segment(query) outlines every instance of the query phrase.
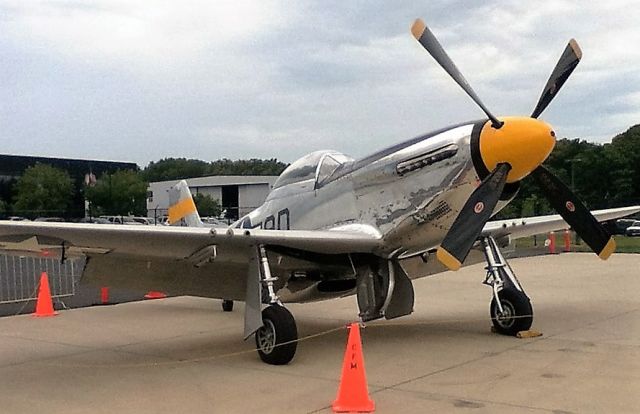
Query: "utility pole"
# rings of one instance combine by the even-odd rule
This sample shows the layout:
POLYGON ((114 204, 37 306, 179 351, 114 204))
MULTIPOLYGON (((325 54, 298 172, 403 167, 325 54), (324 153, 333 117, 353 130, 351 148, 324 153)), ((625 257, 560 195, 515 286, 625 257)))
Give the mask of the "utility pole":
MULTIPOLYGON (((579 158, 573 158, 568 161, 571 162, 571 189, 574 194, 575 194, 575 164, 576 162, 580 162, 583 160, 579 158)), ((580 245, 580 239, 576 232, 575 234, 575 243, 576 245, 580 245)))
POLYGON ((576 162, 580 162, 583 160, 579 158, 573 158, 569 160, 568 160, 571 164, 571 189, 575 194, 575 164, 576 162))

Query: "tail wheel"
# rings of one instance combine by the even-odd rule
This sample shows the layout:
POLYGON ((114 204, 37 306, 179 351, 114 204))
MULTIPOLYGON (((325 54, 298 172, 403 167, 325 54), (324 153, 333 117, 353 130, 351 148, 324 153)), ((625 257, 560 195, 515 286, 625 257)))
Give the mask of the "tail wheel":
POLYGON ((224 312, 229 312, 233 311, 234 301, 232 300, 223 300, 222 303, 222 308, 224 312))
POLYGON ((504 312, 500 313, 495 297, 492 301, 490 307, 491 318, 495 329, 498 333, 505 335, 515 336, 518 332, 527 330, 531 327, 533 320, 533 310, 529 298, 522 292, 513 288, 507 288, 499 292, 500 303, 504 312))
POLYGON ((262 361, 272 365, 283 365, 289 363, 294 357, 297 347, 297 342, 298 337, 296 324, 293 315, 285 308, 278 305, 271 305, 262 311, 263 326, 255 333, 255 340, 258 353, 262 361))

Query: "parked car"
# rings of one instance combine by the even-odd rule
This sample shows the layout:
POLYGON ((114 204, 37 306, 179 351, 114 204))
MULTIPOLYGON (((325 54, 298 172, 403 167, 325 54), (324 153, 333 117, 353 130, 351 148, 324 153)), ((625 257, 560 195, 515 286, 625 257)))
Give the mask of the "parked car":
POLYGON ((638 220, 633 219, 623 218, 624 219, 620 219, 616 220, 615 225, 615 234, 622 234, 622 235, 626 234, 626 229, 632 225, 634 225, 632 224, 638 220))
POLYGON ((137 222, 133 217, 125 216, 100 216, 100 218, 108 220, 111 224, 117 224, 138 225, 142 225, 142 223, 137 222))
POLYGON ((7 220, 12 221, 31 221, 27 218, 18 216, 11 216, 7 218, 7 220))
POLYGON ((155 224, 155 220, 153 218, 145 217, 131 217, 133 220, 141 224, 146 225, 153 225, 155 224))
POLYGON ((214 217, 202 217, 201 219, 205 227, 228 227, 228 224, 214 217))
POLYGON ((633 222, 631 226, 627 227, 625 234, 631 237, 636 236, 640 236, 640 220, 638 220, 633 222))
POLYGON ((78 220, 78 223, 85 223, 104 224, 110 224, 110 222, 106 219, 98 217, 93 217, 91 218, 80 218, 82 219, 78 220))

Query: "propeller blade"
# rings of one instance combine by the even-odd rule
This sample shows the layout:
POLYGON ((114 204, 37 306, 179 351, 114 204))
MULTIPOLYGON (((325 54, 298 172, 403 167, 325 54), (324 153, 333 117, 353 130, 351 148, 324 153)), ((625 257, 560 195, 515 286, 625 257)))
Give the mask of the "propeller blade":
POLYGON ((509 172, 511 168, 509 164, 501 163, 483 181, 480 185, 471 195, 456 218, 437 251, 437 259, 451 270, 458 270, 490 217, 501 195, 509 172))
POLYGON ((485 106, 453 62, 444 50, 436 38, 433 34, 421 19, 416 19, 411 28, 412 34, 418 41, 440 65, 462 88, 484 112, 491 121, 493 127, 499 129, 503 123, 496 118, 485 106))
POLYGON ((563 218, 591 248, 601 259, 606 260, 615 250, 616 245, 614 240, 609 233, 595 218, 591 213, 569 188, 565 185, 554 175, 543 166, 539 166, 532 173, 538 185, 543 191, 546 197, 554 208, 563 218))
POLYGON ((543 112, 556 95, 568 78, 580 61, 582 56, 582 52, 578 44, 575 39, 571 39, 558 61, 545 86, 531 117, 536 118, 543 112))

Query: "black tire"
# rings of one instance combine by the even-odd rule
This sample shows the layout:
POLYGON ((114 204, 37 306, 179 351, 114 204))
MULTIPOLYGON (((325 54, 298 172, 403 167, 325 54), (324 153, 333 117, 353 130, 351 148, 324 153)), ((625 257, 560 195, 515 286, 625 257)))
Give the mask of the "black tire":
POLYGON ((499 310, 495 298, 491 301, 490 310, 491 318, 496 332, 505 335, 515 336, 518 332, 527 330, 531 327, 533 320, 533 310, 529 298, 523 293, 514 288, 506 288, 499 292, 498 296, 504 311, 504 315, 499 315, 499 310))
POLYGON ((278 305, 271 305, 262 311, 263 325, 255 334, 255 340, 258 353, 262 361, 268 364, 275 365, 283 365, 289 363, 293 358, 296 352, 298 335, 294 317, 286 308, 278 305))
POLYGON ((222 308, 224 312, 229 312, 233 311, 234 301, 232 300, 223 300, 222 303, 222 308))

